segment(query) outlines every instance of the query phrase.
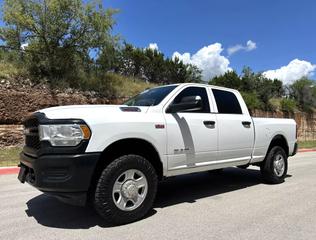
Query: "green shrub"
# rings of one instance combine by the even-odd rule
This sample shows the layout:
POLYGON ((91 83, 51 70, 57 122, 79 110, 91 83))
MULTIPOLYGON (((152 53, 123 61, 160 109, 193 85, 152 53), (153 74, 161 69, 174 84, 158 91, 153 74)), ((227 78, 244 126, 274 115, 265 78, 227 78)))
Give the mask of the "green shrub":
POLYGON ((27 78, 27 73, 26 69, 21 66, 19 66, 16 64, 11 63, 2 61, 0 63, 0 79, 6 79, 17 78, 22 77, 27 78))
POLYGON ((278 98, 272 98, 267 102, 269 103, 269 107, 272 111, 276 111, 281 109, 281 103, 282 99, 278 98))
POLYGON ((285 112, 289 112, 292 113, 296 110, 297 104, 295 100, 291 99, 283 98, 285 99, 282 99, 280 103, 281 105, 281 110, 285 112))
POLYGON ((242 95, 247 106, 250 111, 257 109, 261 109, 263 105, 263 103, 261 102, 256 94, 257 93, 247 92, 241 92, 242 95))

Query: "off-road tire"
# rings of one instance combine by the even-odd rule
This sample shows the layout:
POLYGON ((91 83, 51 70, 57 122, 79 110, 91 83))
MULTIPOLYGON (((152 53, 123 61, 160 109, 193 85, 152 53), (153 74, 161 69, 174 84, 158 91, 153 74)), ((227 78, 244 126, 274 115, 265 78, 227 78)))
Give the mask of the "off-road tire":
POLYGON ((108 222, 112 224, 119 225, 128 223, 133 222, 142 218, 151 210, 156 195, 158 180, 157 174, 151 163, 143 157, 138 155, 125 155, 116 159, 107 166, 103 171, 97 183, 94 196, 94 206, 98 214, 108 222), (135 169, 141 171, 145 176, 147 180, 148 186, 148 190, 145 198, 139 207, 133 210, 129 211, 124 211, 118 208, 115 204, 112 195, 113 186, 117 178, 124 172, 130 169, 135 169))
POLYGON ((278 146, 275 146, 270 149, 265 159, 260 166, 261 173, 265 182, 271 184, 278 184, 284 182, 284 180, 287 174, 288 166, 287 155, 282 147, 278 146), (281 176, 277 176, 274 171, 274 163, 275 159, 280 153, 284 159, 284 171, 282 175, 281 176))

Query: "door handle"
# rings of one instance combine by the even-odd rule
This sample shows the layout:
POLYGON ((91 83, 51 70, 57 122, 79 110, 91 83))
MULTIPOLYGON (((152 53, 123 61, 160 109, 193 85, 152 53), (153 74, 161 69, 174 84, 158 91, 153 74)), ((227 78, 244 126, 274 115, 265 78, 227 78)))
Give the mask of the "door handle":
POLYGON ((205 120, 207 121, 203 121, 204 125, 208 126, 212 125, 210 126, 213 126, 215 125, 215 121, 211 121, 205 120))
POLYGON ((242 121, 242 125, 245 127, 250 128, 251 122, 249 121, 242 121))

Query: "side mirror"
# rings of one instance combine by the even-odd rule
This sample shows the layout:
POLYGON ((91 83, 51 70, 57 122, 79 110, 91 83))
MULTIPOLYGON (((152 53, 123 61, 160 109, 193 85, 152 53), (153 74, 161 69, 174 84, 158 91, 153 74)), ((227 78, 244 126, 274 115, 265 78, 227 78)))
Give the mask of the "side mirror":
POLYGON ((186 96, 188 97, 183 97, 179 103, 172 103, 167 109, 167 113, 174 113, 184 111, 197 111, 202 109, 202 100, 200 96, 186 96))

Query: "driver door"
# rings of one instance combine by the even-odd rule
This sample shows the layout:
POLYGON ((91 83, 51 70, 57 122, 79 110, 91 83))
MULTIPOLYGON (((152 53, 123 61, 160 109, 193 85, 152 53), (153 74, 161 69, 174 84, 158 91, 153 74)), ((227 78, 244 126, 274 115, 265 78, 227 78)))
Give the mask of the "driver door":
POLYGON ((183 100, 190 98, 201 97, 201 109, 189 109, 173 113, 169 113, 166 110, 165 117, 167 128, 167 143, 168 165, 168 170, 179 170, 208 165, 212 161, 216 160, 217 156, 217 152, 218 144, 217 146, 218 132, 216 114, 212 114, 210 110, 210 105, 208 89, 204 87, 188 86, 181 90, 171 102, 169 105, 174 103, 179 104, 183 100))

